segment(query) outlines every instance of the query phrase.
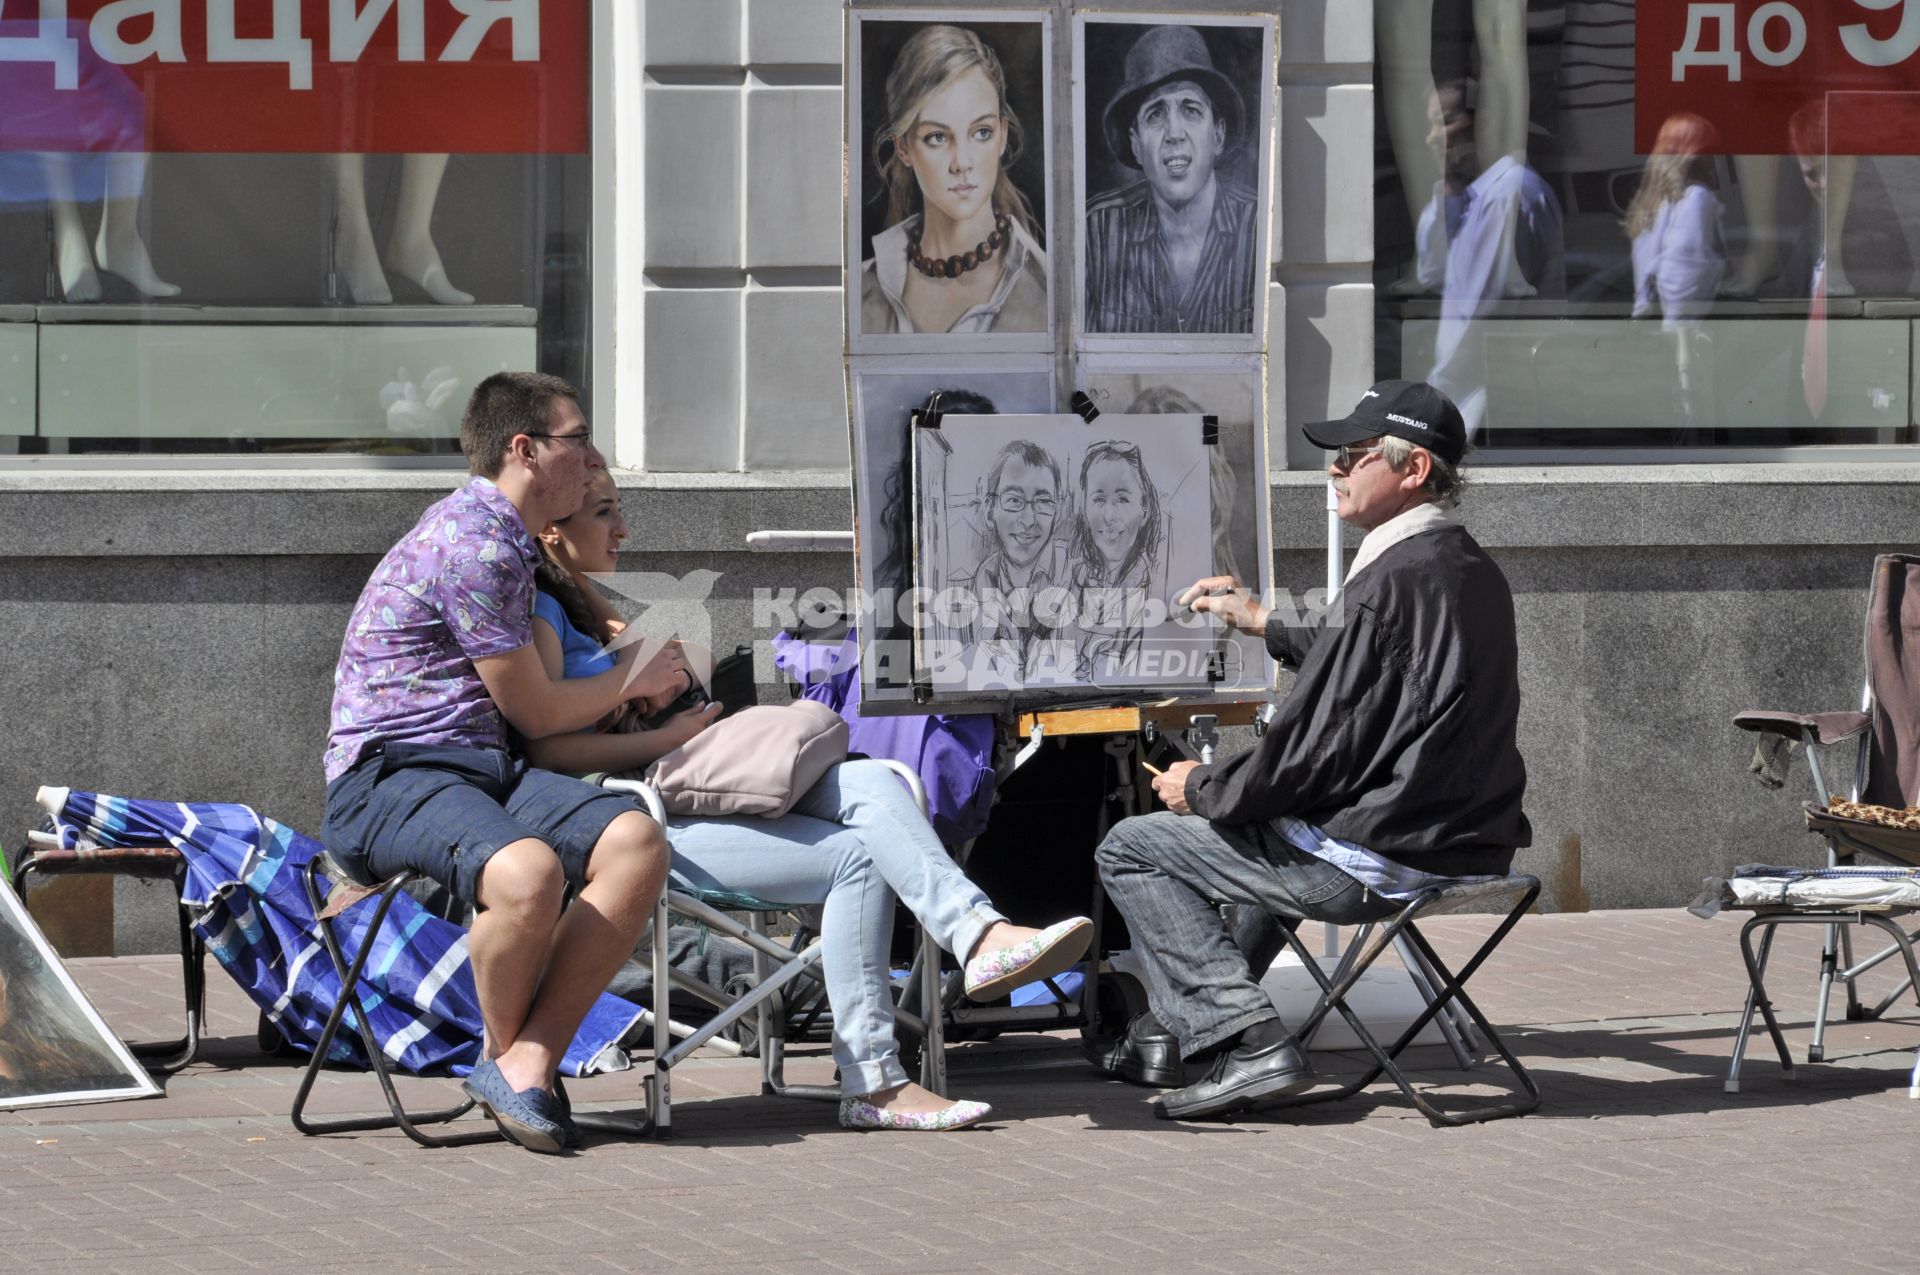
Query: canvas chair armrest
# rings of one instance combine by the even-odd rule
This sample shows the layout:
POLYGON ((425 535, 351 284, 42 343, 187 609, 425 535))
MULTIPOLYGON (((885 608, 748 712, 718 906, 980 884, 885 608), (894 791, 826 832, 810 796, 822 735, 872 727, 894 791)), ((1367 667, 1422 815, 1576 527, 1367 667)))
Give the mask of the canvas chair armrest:
POLYGON ((1843 711, 1807 714, 1770 710, 1747 710, 1734 715, 1733 724, 1743 730, 1777 735, 1797 741, 1803 740, 1805 732, 1811 731, 1817 744, 1830 745, 1859 734, 1869 726, 1870 718, 1865 712, 1843 711))

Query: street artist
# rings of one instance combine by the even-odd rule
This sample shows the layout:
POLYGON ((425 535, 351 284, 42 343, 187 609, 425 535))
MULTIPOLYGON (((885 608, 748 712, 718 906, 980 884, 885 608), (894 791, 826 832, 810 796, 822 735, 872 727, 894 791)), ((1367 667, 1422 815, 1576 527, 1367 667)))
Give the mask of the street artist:
POLYGON ((1330 471, 1341 519, 1367 531, 1339 601, 1315 627, 1292 628, 1228 576, 1201 580, 1180 601, 1265 639, 1274 657, 1298 670, 1294 685, 1256 748, 1212 765, 1180 761, 1152 782, 1167 810, 1120 821, 1096 851, 1101 878, 1128 925, 1147 975, 1149 1006, 1120 1037, 1094 1045, 1096 1065, 1125 1080, 1174 1090, 1155 1100, 1156 1115, 1177 1120, 1218 1116, 1311 1088, 1315 1075, 1303 1051, 1256 980, 1282 945, 1268 918, 1355 924, 1390 916, 1402 901, 1438 880, 1503 875, 1532 836, 1521 806, 1526 776, 1516 740, 1519 695, 1513 602, 1503 573, 1453 515, 1467 433, 1455 404, 1429 385, 1390 380, 1372 387, 1347 419, 1305 425, 1308 440, 1337 452, 1330 471), (1242 904, 1243 921, 1231 936, 1219 908, 1242 904))

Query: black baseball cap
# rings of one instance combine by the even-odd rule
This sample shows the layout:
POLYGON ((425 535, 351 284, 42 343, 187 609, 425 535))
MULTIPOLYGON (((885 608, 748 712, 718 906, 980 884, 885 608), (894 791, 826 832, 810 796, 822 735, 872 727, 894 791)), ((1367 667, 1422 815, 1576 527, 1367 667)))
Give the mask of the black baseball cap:
POLYGON ((1427 383, 1388 379, 1372 386, 1347 418, 1303 424, 1302 433, 1315 445, 1330 449, 1382 436, 1394 436, 1425 448, 1450 464, 1459 464, 1467 445, 1466 428, 1458 408, 1442 393, 1427 383))

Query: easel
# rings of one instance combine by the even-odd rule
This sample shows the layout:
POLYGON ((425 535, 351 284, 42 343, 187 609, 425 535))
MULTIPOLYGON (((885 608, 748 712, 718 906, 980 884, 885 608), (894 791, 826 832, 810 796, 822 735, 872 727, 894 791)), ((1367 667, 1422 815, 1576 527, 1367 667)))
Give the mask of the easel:
MULTIPOLYGON (((1250 726, 1264 732, 1262 713, 1268 702, 1264 696, 1258 700, 1168 701, 1148 704, 1038 710, 1018 715, 1016 736, 1025 741, 998 780, 1002 783, 1040 752, 1048 738, 1103 736, 1112 782, 1102 799, 1094 844, 1098 844, 1111 826, 1107 814, 1110 802, 1120 806, 1122 819, 1151 809, 1150 786, 1142 765, 1147 750, 1164 736, 1203 764, 1211 763, 1221 726, 1250 726)), ((1098 982, 1102 967, 1102 936, 1105 896, 1096 875, 1089 912, 1095 924, 1091 952, 1080 994, 1082 1030, 1093 1031, 1098 1010, 1098 982)))

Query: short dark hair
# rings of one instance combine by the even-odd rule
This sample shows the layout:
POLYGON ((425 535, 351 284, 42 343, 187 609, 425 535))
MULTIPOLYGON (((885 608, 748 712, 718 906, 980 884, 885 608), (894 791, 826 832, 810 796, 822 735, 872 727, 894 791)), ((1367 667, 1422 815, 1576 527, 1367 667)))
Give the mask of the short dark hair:
POLYGON ((532 372, 499 372, 482 379, 469 399, 460 427, 460 441, 472 474, 491 479, 497 477, 505 463, 509 443, 516 434, 544 432, 548 426, 554 401, 559 398, 579 399, 579 391, 567 381, 551 375, 532 372))
POLYGON ((997 454, 989 472, 986 488, 986 498, 990 501, 998 494, 1001 478, 1009 464, 1018 461, 1028 468, 1036 469, 1045 468, 1051 472, 1057 493, 1062 481, 1061 470, 1056 460, 1048 451, 1028 440, 1015 440, 1005 445, 997 454))

